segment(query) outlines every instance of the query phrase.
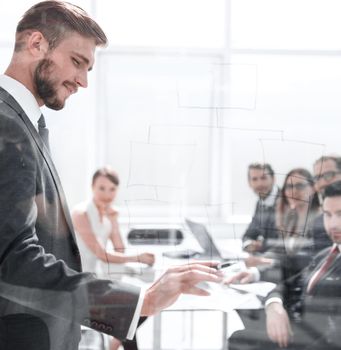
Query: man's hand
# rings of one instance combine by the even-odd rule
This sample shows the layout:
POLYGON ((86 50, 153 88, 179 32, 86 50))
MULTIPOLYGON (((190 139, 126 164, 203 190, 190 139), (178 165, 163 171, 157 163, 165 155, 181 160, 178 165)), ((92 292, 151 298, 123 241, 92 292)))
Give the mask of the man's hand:
POLYGON ((190 264, 172 267, 170 268, 157 280, 153 284, 146 292, 141 312, 141 316, 150 316, 155 314, 166 308, 174 303, 182 293, 203 296, 209 295, 208 292, 196 286, 200 282, 206 281, 213 282, 222 282, 222 273, 213 268, 213 267, 218 265, 218 262, 196 262, 190 264))
POLYGON ((243 284, 250 283, 254 282, 254 277, 253 273, 249 270, 245 270, 236 273, 225 278, 224 277, 223 283, 226 284, 231 284, 238 283, 243 284))
POLYGON ((273 259, 267 258, 261 256, 257 256, 253 255, 250 254, 249 256, 244 259, 245 265, 248 267, 256 267, 260 265, 270 265, 273 263, 273 259))
POLYGON ((250 253, 258 252, 262 249, 263 245, 263 241, 261 240, 250 240, 250 243, 243 249, 246 251, 250 253))
POLYGON ((155 261, 155 257, 154 254, 150 253, 142 253, 137 256, 137 261, 141 263, 144 263, 150 266, 152 266, 153 265, 155 261))
POLYGON ((267 333, 270 339, 271 340, 276 343, 282 348, 287 347, 293 335, 288 315, 282 304, 277 302, 274 302, 269 304, 266 308, 266 315, 267 333))

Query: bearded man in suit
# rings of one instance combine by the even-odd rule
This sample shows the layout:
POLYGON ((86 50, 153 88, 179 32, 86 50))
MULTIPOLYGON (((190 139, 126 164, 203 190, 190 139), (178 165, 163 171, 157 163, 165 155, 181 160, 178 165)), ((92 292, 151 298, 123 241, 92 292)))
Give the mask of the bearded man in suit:
POLYGON ((340 330, 341 318, 341 256, 340 252, 341 246, 341 181, 337 181, 325 187, 323 201, 323 219, 325 229, 333 243, 332 247, 328 247, 319 253, 308 267, 302 274, 304 288, 301 297, 300 305, 297 305, 297 310, 301 309, 300 316, 296 324, 291 324, 281 301, 280 285, 268 300, 266 308, 267 318, 267 330, 270 339, 281 347, 288 347, 294 349, 332 350, 341 349, 341 334, 340 330))
MULTIPOLYGON (((275 266, 270 269, 258 273, 262 280, 270 280, 279 282, 276 289, 268 295, 265 301, 266 319, 266 330, 260 325, 259 329, 238 333, 232 337, 231 348, 241 345, 245 347, 243 342, 252 340, 263 349, 272 350, 283 348, 294 350, 332 350, 341 349, 341 334, 340 330, 341 318, 341 256, 340 252, 341 246, 341 181, 336 181, 324 187, 322 203, 324 228, 332 242, 332 245, 319 252, 305 269, 298 274, 293 276, 297 281, 296 295, 289 295, 292 299, 289 305, 283 296, 287 293, 287 285, 290 280, 286 280, 281 275, 283 266, 275 266)), ((225 283, 247 283, 258 279, 250 268, 226 279, 225 283)))
POLYGON ((48 137, 45 122, 40 110, 43 105, 55 110, 62 109, 67 98, 81 87, 87 88, 87 75, 93 66, 96 46, 106 46, 107 38, 99 25, 77 6, 59 1, 43 1, 30 8, 17 25, 14 54, 4 75, 0 76, 0 348, 12 350, 24 348, 28 350, 78 350, 81 324, 122 339, 133 337, 140 315, 146 316, 154 314, 173 303, 182 292, 203 295, 209 294, 195 286, 200 281, 220 281, 219 273, 211 267, 214 263, 198 264, 176 267, 167 271, 145 292, 134 286, 111 281, 95 279, 93 275, 81 272, 81 262, 69 213, 62 188, 48 148, 48 137))
POLYGON ((244 250, 250 253, 264 253, 270 249, 275 245, 278 238, 278 233, 275 224, 275 210, 280 191, 275 182, 275 174, 270 164, 253 163, 248 166, 248 182, 250 187, 258 197, 255 211, 252 220, 242 238, 244 250))

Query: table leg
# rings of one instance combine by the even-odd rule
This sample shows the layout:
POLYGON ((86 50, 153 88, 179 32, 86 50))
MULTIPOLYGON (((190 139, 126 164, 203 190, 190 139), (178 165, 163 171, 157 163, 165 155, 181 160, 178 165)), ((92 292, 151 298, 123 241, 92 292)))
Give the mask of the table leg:
POLYGON ((161 313, 158 313, 158 314, 154 316, 153 325, 153 335, 154 333, 153 342, 153 350, 161 350, 161 313))
POLYGON ((228 314, 227 312, 223 312, 222 333, 222 350, 228 350, 227 330, 227 326, 228 314))

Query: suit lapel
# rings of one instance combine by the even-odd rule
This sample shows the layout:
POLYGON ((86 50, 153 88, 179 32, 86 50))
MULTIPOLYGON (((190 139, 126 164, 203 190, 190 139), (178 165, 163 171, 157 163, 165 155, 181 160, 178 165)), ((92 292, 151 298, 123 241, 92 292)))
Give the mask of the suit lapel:
POLYGON ((66 199, 59 177, 52 160, 49 152, 44 144, 41 139, 37 131, 29 119, 24 111, 13 97, 5 90, 0 87, 0 99, 15 111, 19 116, 24 123, 28 130, 32 138, 35 142, 42 156, 46 162, 51 174, 53 180, 55 184, 65 217, 74 241, 76 241, 72 222, 67 204, 66 199))
MULTIPOLYGON (((305 277, 304 282, 304 286, 305 285, 304 289, 305 291, 311 279, 317 270, 319 270, 324 263, 330 252, 330 248, 325 249, 325 253, 318 261, 317 260, 313 266, 313 267, 305 277)), ((339 253, 326 273, 322 276, 320 281, 324 280, 334 273, 337 268, 339 268, 339 264, 341 260, 341 253, 339 253)))

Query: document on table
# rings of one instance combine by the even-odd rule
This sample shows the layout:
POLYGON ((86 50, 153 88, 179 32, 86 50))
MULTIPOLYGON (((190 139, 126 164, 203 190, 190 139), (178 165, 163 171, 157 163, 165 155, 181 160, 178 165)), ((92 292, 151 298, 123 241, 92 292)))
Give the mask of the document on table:
POLYGON ((212 283, 208 283, 203 283, 198 286, 206 290, 211 294, 207 296, 181 295, 175 303, 167 309, 170 310, 219 310, 227 312, 237 309, 242 309, 246 308, 251 309, 257 309, 262 307, 262 305, 256 294, 243 291, 239 291, 220 284, 212 283))
POLYGON ((274 289, 276 285, 275 283, 267 282, 254 282, 256 283, 242 284, 233 284, 229 285, 229 287, 235 290, 242 292, 252 293, 262 297, 265 297, 274 289))
MULTIPOLYGON (((209 292, 210 296, 199 296, 184 294, 180 296, 176 302, 166 310, 219 310, 227 312, 237 309, 257 309, 262 308, 262 304, 258 297, 259 296, 265 297, 275 286, 275 283, 265 282, 258 282, 247 284, 240 284, 226 285, 215 283, 205 282, 200 284, 197 286, 209 292)), ((122 281, 144 287, 150 285, 136 278, 125 276, 122 281)))

